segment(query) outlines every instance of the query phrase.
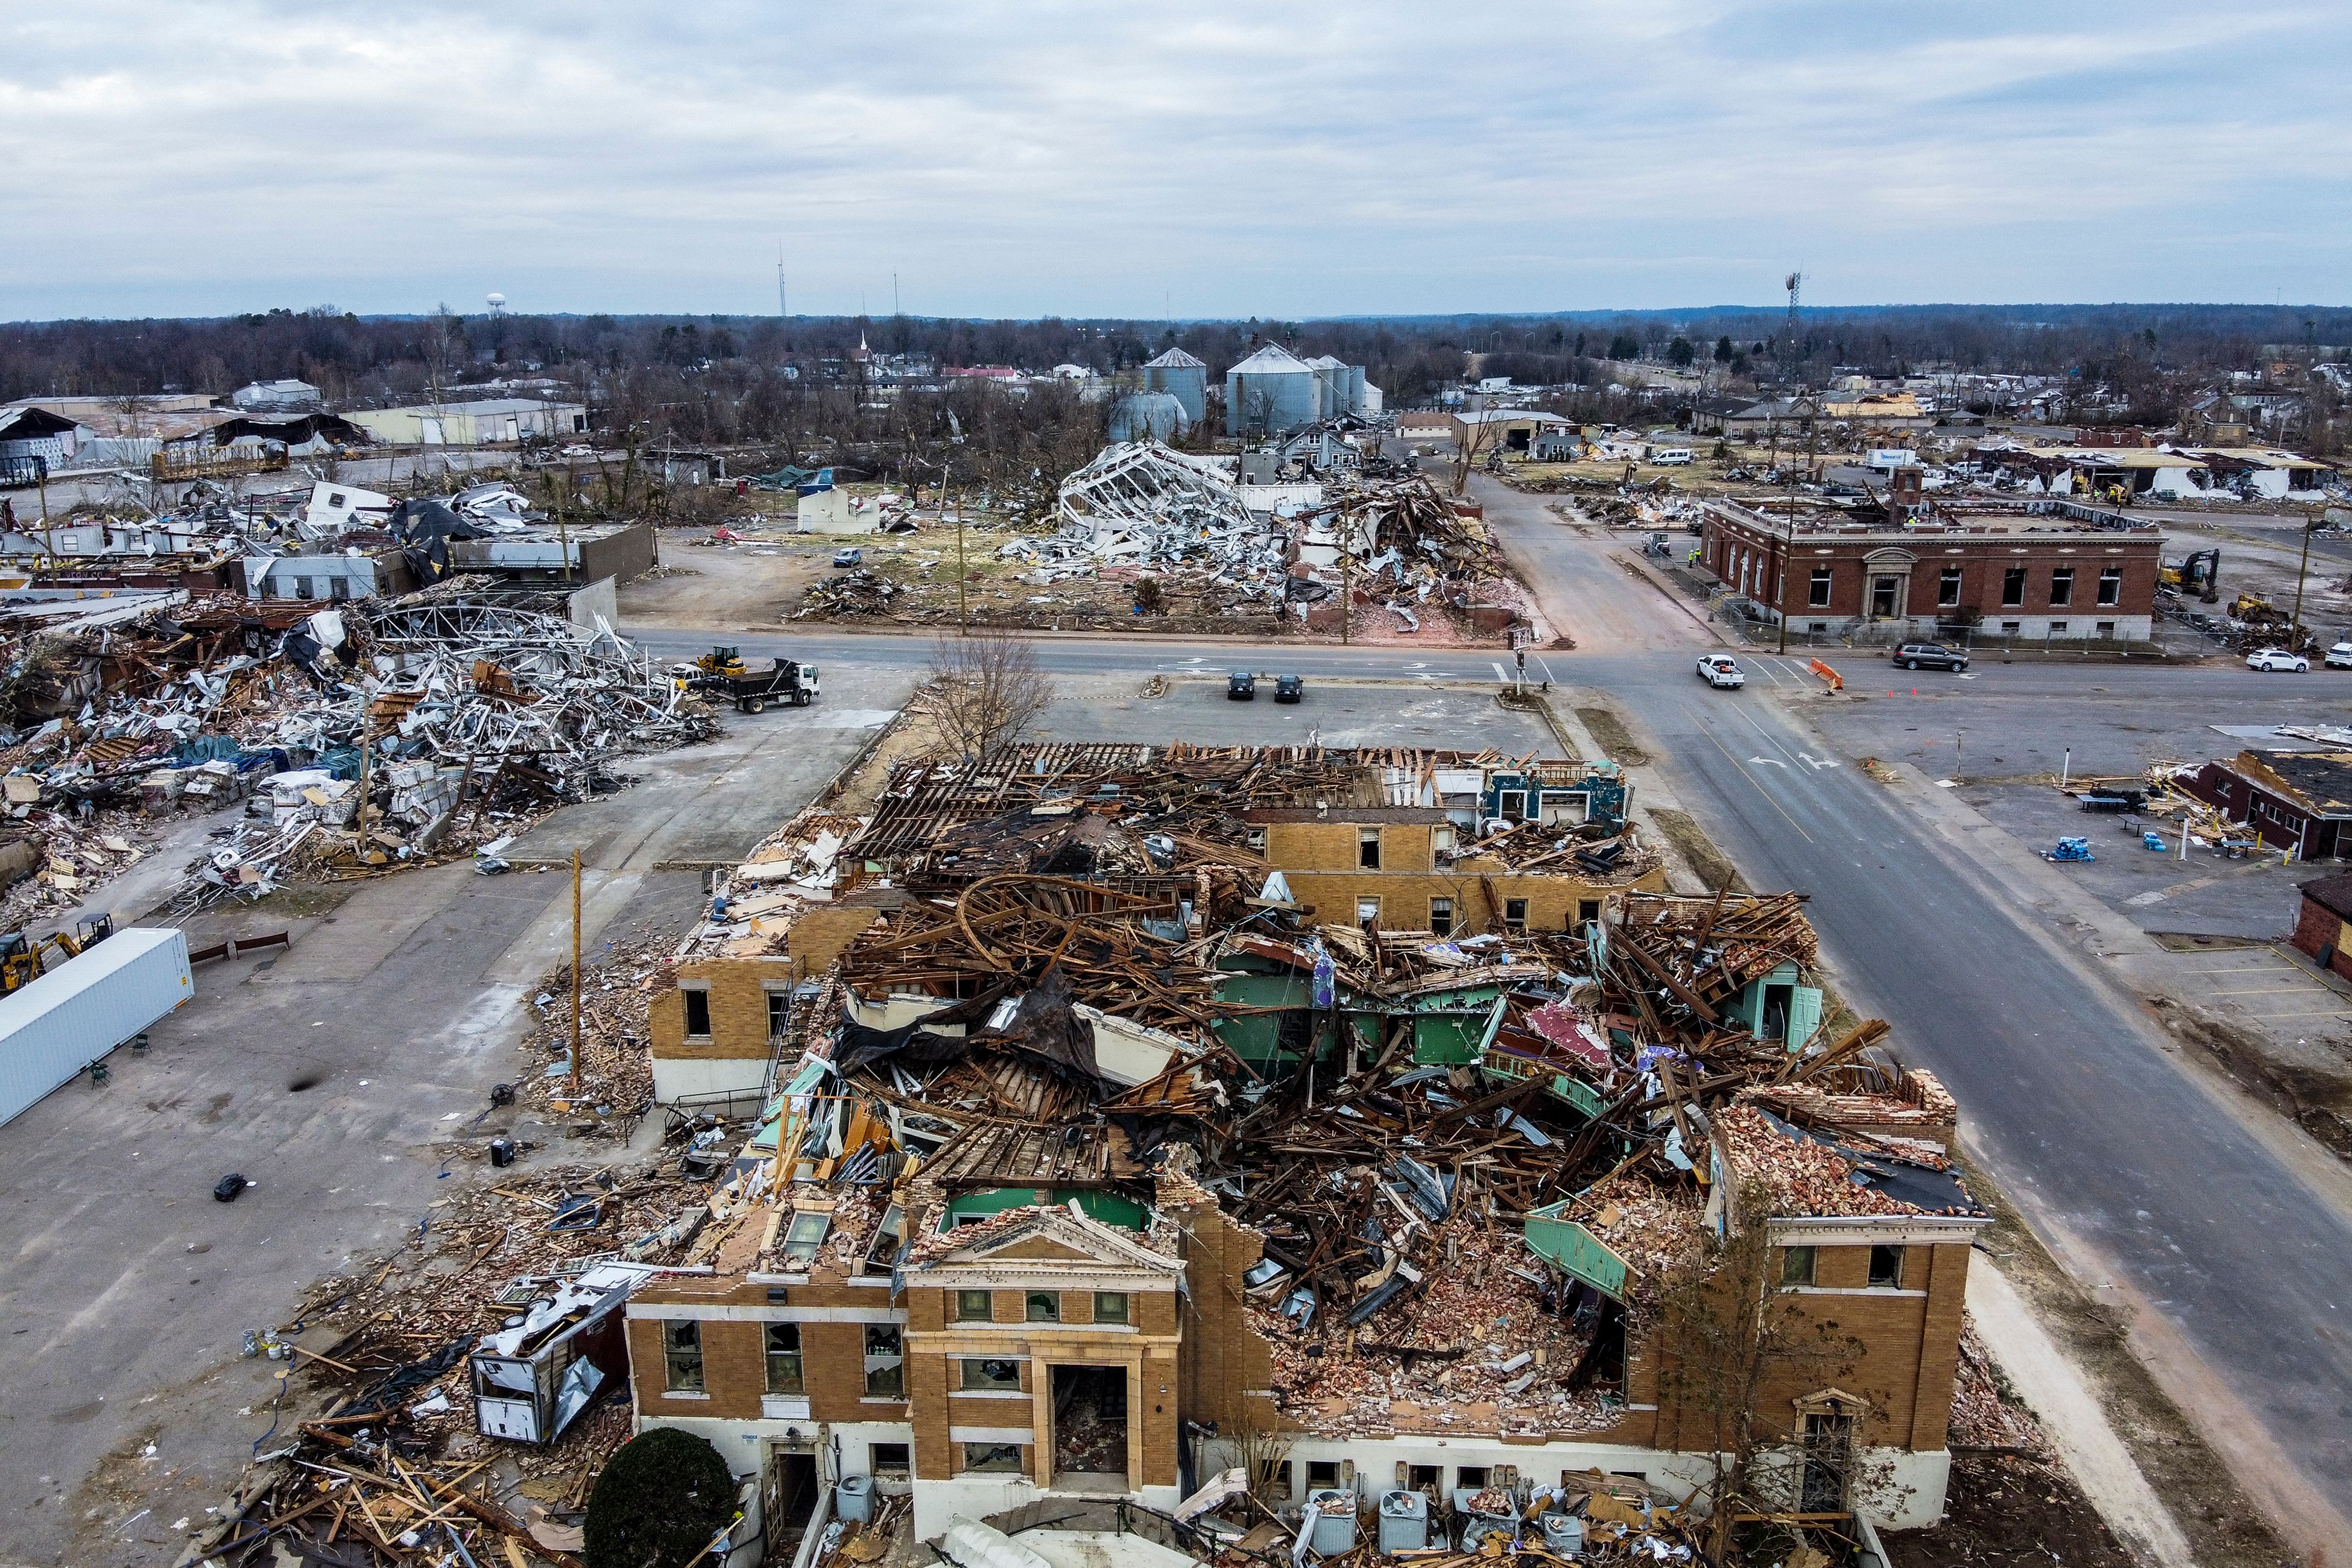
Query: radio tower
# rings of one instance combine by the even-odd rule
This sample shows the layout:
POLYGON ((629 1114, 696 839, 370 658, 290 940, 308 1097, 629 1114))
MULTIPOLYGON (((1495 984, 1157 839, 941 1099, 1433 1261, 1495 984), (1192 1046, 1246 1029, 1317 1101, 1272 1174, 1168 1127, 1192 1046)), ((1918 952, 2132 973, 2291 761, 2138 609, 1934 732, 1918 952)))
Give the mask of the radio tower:
POLYGON ((1784 284, 1789 298, 1786 334, 1789 350, 1793 354, 1797 342, 1801 289, 1802 279, 1801 270, 1787 274, 1784 284))

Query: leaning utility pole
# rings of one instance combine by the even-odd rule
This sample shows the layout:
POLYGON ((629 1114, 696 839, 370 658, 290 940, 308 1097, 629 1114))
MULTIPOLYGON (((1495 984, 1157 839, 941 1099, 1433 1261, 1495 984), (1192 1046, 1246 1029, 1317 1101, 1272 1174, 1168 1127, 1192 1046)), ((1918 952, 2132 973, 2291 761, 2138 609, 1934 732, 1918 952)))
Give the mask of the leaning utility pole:
POLYGON ((2292 615, 2289 649, 2291 653, 2299 653, 2302 637, 2301 616, 2313 531, 2324 522, 2325 511, 2315 514, 2307 513, 2302 532, 2302 549, 2292 615))

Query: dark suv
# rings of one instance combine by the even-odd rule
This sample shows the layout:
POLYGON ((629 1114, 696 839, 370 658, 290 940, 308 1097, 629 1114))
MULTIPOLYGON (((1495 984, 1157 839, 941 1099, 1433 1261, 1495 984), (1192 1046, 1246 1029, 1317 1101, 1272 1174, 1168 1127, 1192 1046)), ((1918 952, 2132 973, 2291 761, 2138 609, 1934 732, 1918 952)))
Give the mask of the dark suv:
POLYGON ((1906 669, 1916 670, 1925 668, 1941 668, 1958 671, 1968 668, 1969 659, 1965 652, 1944 645, 1930 643, 1906 643, 1895 648, 1891 657, 1894 663, 1906 669))

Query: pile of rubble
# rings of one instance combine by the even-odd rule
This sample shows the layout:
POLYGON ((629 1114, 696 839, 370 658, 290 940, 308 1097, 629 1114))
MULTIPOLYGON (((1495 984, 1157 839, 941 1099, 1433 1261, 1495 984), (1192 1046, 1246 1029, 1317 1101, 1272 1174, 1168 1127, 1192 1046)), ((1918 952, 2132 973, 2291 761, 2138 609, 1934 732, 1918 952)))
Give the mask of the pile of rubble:
POLYGON ((552 805, 618 787, 611 759, 697 742, 716 731, 712 713, 614 634, 455 581, 411 596, 327 610, 253 604, 229 595, 123 608, 100 599, 79 618, 43 617, 37 629, 0 628, 11 743, 0 750, 0 781, 10 817, 41 840, 39 876, 8 896, 16 914, 74 901, 89 883, 137 858, 157 819, 179 810, 211 811, 243 804, 244 814, 197 862, 173 903, 182 912, 235 895, 257 897, 301 870, 366 872, 504 836, 552 805))
POLYGON ((993 545, 990 592, 958 598, 950 563, 926 562, 913 581, 864 567, 812 586, 795 618, 882 618, 921 623, 962 614, 991 624, 1189 630, 1207 627, 1328 632, 1419 634, 1446 621, 1490 636, 1524 609, 1496 548, 1476 518, 1445 500, 1424 477, 1334 468, 1320 481, 1248 487, 1234 479, 1234 459, 1202 458, 1148 440, 1112 446, 1062 482, 1053 535, 1018 534, 993 545))

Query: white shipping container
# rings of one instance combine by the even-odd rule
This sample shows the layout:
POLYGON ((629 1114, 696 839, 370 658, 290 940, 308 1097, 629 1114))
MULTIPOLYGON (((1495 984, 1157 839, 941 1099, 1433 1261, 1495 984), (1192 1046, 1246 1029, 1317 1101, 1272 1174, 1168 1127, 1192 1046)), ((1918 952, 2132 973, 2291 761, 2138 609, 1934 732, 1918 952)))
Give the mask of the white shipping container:
POLYGON ((184 932, 173 928, 121 931, 0 1001, 0 1124, 5 1124, 79 1072, 192 998, 194 992, 184 932))

